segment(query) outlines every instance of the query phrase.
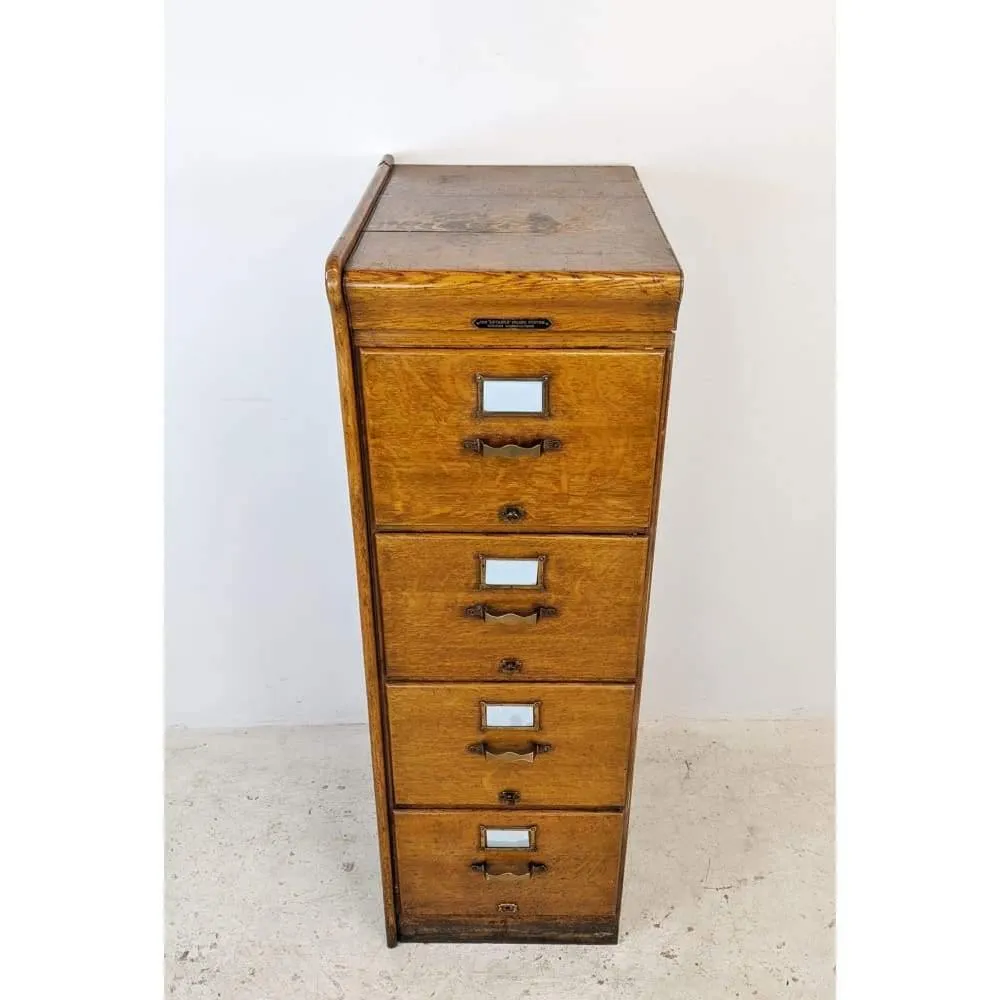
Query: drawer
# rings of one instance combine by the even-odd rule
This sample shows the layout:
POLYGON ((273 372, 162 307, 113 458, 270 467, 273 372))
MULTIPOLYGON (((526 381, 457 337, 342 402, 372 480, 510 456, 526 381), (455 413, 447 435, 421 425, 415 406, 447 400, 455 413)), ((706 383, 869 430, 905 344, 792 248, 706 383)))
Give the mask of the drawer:
POLYGON ((452 806, 618 807, 623 805, 632 729, 633 686, 629 684, 481 684, 390 684, 386 685, 394 792, 396 805, 445 807, 452 806))
POLYGON ((583 530, 621 532, 644 530, 650 525, 664 372, 664 351, 596 350, 359 350, 366 428, 372 505, 376 528, 502 531, 583 530))
POLYGON ((427 926, 450 919, 494 924, 513 932, 539 921, 615 919, 623 822, 621 813, 594 813, 479 811, 396 811, 394 819, 401 922, 427 926), (531 846, 512 849, 483 847, 488 838, 490 843, 507 841, 531 846))
POLYGON ((644 608, 647 541, 645 537, 549 535, 520 536, 380 533, 375 538, 382 613, 385 670, 389 679, 492 680, 632 680, 636 673, 644 608))

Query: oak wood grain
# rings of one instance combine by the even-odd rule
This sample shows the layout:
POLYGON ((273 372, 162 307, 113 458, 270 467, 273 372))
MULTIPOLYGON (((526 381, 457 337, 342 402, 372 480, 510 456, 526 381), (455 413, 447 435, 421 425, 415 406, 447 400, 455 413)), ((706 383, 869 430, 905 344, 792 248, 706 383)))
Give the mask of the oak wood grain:
POLYGON ((359 330, 353 334, 355 346, 388 348, 409 347, 448 348, 559 349, 590 348, 648 350, 665 350, 673 346, 674 334, 668 331, 596 331, 471 329, 457 330, 359 330))
POLYGON ((367 487, 363 458, 358 395, 348 316, 342 285, 342 268, 390 175, 394 159, 387 155, 381 162, 366 191, 326 261, 326 288, 331 309, 347 466, 357 580, 373 774, 374 792, 387 946, 392 947, 398 942, 394 894, 393 855, 389 822, 389 778, 386 758, 384 724, 376 642, 376 613, 368 526, 367 487))
POLYGON ((432 917, 460 917, 472 920, 499 918, 498 904, 514 904, 518 909, 505 920, 513 929, 523 922, 557 917, 590 918, 612 917, 616 911, 618 871, 622 828, 622 814, 512 811, 394 811, 400 896, 400 914, 402 921, 432 917), (480 846, 480 827, 535 826, 535 849, 528 851, 483 850, 480 846), (494 870, 525 871, 529 861, 546 865, 544 873, 526 879, 488 880, 469 865, 486 860, 494 870))
POLYGON ((533 351, 387 350, 361 349, 360 354, 375 523, 379 528, 558 531, 565 529, 629 532, 647 528, 650 518, 664 356, 662 352, 606 351, 533 351), (476 374, 500 377, 550 377, 551 416, 476 416, 476 374), (491 458, 465 450, 463 441, 480 437, 495 443, 556 438, 562 448, 535 458, 491 458), (499 512, 511 504, 526 512, 517 523, 502 522, 499 512))
POLYGON ((396 804, 428 807, 473 806, 497 807, 503 790, 517 791, 521 807, 615 808, 624 804, 625 780, 631 742, 631 724, 634 693, 631 684, 424 684, 390 683, 386 685, 396 804), (482 730, 480 708, 485 703, 540 703, 540 728, 536 730, 482 730), (533 762, 493 760, 469 752, 469 746, 486 740, 495 751, 520 750, 533 741, 551 744, 551 751, 539 754, 533 762))
POLYGON ((632 167, 397 166, 386 157, 327 261, 327 290, 334 326, 356 556, 387 942, 402 940, 615 941, 617 933, 670 376, 683 273, 632 167), (523 905, 493 913, 489 891, 515 883, 482 879, 457 862, 481 818, 495 815, 545 828, 535 848, 558 860, 541 878, 516 881, 523 905), (474 374, 501 376, 549 375, 552 407, 547 418, 477 415, 474 374), (483 591, 475 586, 475 556, 536 553, 548 546, 544 592, 483 591), (529 731, 481 730, 483 701, 539 703, 540 728, 529 731), (526 444, 542 436, 562 443, 538 458, 487 458, 460 446, 465 439, 526 444), (536 600, 558 610, 532 625, 489 623, 460 614, 464 603, 529 612, 536 600), (478 317, 549 320, 548 329, 477 329, 478 317), (514 507, 519 520, 500 521, 497 509, 514 507), (517 792, 501 810, 499 792, 517 792), (507 749, 523 758, 495 757, 507 749))
MULTIPOLYGON (((437 270, 417 271, 379 267, 353 273, 345 280, 353 330, 427 329, 465 331, 473 328, 473 320, 482 317, 542 317, 550 320, 553 330, 560 331, 670 332, 675 328, 683 279, 680 273, 588 273, 577 269, 533 270, 527 266, 518 272, 443 270, 446 258, 440 257, 437 270)), ((468 247, 455 247, 451 252, 454 264, 467 259, 468 247)))
POLYGON ((377 534, 376 549, 383 620, 384 670, 389 679, 490 680, 632 680, 636 675, 639 638, 645 613, 646 539, 638 537, 533 535, 523 536, 377 534), (510 558, 544 557, 542 589, 481 588, 478 556, 510 558), (527 612, 540 603, 557 608, 557 616, 540 618, 535 624, 493 623, 465 616, 463 610, 479 602, 487 602, 499 608, 527 612))
POLYGON ((659 438, 655 463, 653 511, 654 517, 649 537, 643 599, 644 609, 640 634, 640 648, 637 667, 636 691, 631 722, 631 746, 628 763, 626 787, 625 816, 621 846, 621 864, 619 870, 618 898, 621 899, 624 883, 624 871, 635 763, 642 681, 645 663, 645 646, 648 629, 649 608, 653 574, 653 556, 657 531, 657 520, 655 516, 659 504, 667 429, 667 422, 673 365, 673 351, 671 347, 666 358, 666 373, 661 395, 658 425, 659 438))

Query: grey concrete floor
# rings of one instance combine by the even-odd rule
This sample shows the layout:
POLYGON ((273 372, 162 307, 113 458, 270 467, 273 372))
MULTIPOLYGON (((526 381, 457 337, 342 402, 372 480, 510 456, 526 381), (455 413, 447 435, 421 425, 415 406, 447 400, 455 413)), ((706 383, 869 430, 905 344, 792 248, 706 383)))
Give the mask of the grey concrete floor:
POLYGON ((361 726, 271 728, 232 731, 170 730, 167 736, 166 945, 167 995, 182 1000, 338 1000, 508 998, 548 1000, 598 999, 832 998, 834 977, 833 740, 831 725, 801 722, 718 722, 640 728, 620 941, 617 946, 409 944, 385 948, 366 729, 361 726))

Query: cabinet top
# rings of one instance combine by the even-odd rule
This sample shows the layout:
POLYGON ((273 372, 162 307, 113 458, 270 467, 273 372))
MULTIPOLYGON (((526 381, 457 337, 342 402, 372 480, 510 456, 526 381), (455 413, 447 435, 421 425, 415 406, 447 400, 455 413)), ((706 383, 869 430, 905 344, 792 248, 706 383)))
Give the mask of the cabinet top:
POLYGON ((461 272, 545 272, 670 275, 680 278, 681 269, 651 207, 633 166, 463 166, 394 164, 344 268, 348 280, 364 280, 364 272, 456 271, 461 272))

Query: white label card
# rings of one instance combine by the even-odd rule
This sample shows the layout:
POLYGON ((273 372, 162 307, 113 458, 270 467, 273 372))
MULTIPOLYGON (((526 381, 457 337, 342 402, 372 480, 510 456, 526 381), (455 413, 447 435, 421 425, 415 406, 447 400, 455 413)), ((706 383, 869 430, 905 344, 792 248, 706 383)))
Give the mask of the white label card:
POLYGON ((545 380, 540 378, 536 379, 497 379, 483 378, 481 388, 481 411, 485 414, 545 414, 545 380))
POLYGON ((484 828, 484 844, 485 848, 509 849, 531 849, 531 830, 527 828, 484 828))
POLYGON ((535 728, 535 705, 531 703, 525 704, 485 704, 483 710, 483 723, 485 728, 535 728))
POLYGON ((516 559, 485 557, 483 562, 482 585, 486 587, 537 587, 540 583, 540 562, 537 558, 527 559, 516 559))

